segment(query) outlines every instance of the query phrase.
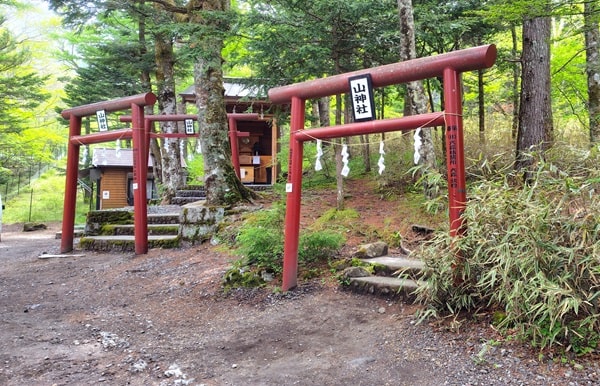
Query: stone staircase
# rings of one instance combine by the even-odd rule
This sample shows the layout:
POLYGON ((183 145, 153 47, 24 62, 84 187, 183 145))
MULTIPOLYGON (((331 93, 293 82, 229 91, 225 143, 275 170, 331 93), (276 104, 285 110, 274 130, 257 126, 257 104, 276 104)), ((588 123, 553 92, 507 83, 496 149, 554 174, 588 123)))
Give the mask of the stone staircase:
MULTIPOLYGON (((188 185, 182 189, 181 189, 176 192, 176 196, 171 199, 171 205, 183 205, 188 204, 206 199, 206 194, 204 185, 188 185)), ((273 186, 268 184, 246 184, 246 187, 255 191, 255 192, 268 191, 272 190, 273 186)))
POLYGON ((201 185, 188 185, 183 189, 181 189, 176 192, 176 196, 171 199, 171 205, 183 205, 206 199, 205 187, 201 185))
MULTIPOLYGON (((357 292, 388 296, 401 296, 407 298, 413 298, 415 289, 427 285, 426 280, 427 274, 424 262, 416 258, 404 255, 387 256, 387 245, 385 248, 381 248, 381 253, 369 253, 365 254, 359 253, 357 257, 366 265, 372 269, 359 269, 362 267, 351 267, 356 269, 348 270, 344 273, 350 288, 357 292)), ((369 250, 370 245, 364 245, 359 250, 369 250)))
MULTIPOLYGON (((135 250, 135 244, 133 218, 133 212, 126 210, 120 211, 109 210, 105 211, 97 211, 89 213, 84 235, 80 237, 79 243, 80 249, 100 251, 114 251, 131 252, 135 250)), ((149 207, 148 220, 148 248, 175 248, 180 245, 179 226, 181 208, 177 206, 162 206, 160 207, 149 207)))
MULTIPOLYGON (((225 207, 206 206, 204 200, 195 200, 189 204, 175 205, 147 206, 148 232, 148 248, 177 248, 183 243, 193 244, 202 242, 211 238, 224 217, 225 207)), ((79 247, 86 250, 131 252, 135 250, 134 221, 133 206, 128 208, 93 211, 88 212, 85 229, 79 240, 79 247)))

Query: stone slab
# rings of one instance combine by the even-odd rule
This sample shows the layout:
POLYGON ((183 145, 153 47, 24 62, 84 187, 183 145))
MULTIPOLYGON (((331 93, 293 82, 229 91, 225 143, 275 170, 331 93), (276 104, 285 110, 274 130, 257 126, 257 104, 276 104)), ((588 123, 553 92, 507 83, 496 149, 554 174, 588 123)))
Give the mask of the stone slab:
POLYGON ((382 276, 370 276, 368 277, 359 277, 350 279, 350 286, 365 292, 376 294, 390 295, 395 293, 410 296, 418 287, 426 285, 425 282, 417 281, 413 280, 382 276))
POLYGON ((380 257, 361 259, 361 260, 368 263, 380 264, 384 265, 388 267, 392 270, 397 270, 405 268, 416 270, 422 270, 426 267, 423 261, 400 256, 382 256, 380 257))
MULTIPOLYGON (((112 236, 86 236, 85 239, 104 241, 135 241, 135 237, 127 235, 114 235, 112 236)), ((174 240, 179 237, 176 235, 148 235, 148 241, 170 240, 174 240)))

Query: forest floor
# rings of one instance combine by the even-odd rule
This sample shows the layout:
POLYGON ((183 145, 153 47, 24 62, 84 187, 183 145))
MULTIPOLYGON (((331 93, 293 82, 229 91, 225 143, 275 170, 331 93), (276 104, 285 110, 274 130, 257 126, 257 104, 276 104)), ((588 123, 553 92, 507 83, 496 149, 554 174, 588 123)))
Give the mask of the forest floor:
MULTIPOLYGON (((474 318, 457 318, 418 324, 415 315, 418 306, 397 298, 385 298, 349 292, 340 286, 334 278, 324 277, 304 282, 295 290, 283 294, 268 288, 233 290, 225 294, 221 286, 222 276, 236 257, 209 243, 172 250, 153 249, 143 256, 120 253, 100 253, 76 250, 72 256, 40 259, 42 253, 59 254, 60 240, 54 238, 61 224, 50 224, 47 230, 23 233, 21 224, 4 224, 0 246, 0 385, 72 385, 95 384, 118 385, 518 385, 600 385, 600 368, 595 354, 584 358, 575 358, 532 350, 522 343, 504 339, 489 323, 490 316, 483 313, 474 318)), ((348 206, 360 211, 362 222, 384 227, 400 226, 389 219, 397 210, 394 201, 378 200, 363 183, 349 185, 348 206)), ((305 225, 335 203, 335 192, 305 193, 302 217, 305 225)), ((343 252, 349 254, 360 240, 350 238, 343 252)))

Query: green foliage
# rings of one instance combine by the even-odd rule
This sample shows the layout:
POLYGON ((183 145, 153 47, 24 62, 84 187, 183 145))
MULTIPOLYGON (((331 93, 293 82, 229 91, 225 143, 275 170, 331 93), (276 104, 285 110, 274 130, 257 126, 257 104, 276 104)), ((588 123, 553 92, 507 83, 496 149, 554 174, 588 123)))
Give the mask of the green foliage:
POLYGON ((331 259, 338 251, 344 242, 345 240, 342 234, 329 231, 325 232, 311 232, 303 234, 300 238, 299 243, 299 260, 303 262, 309 263, 331 259))
POLYGON ((280 231, 274 232, 272 228, 270 229, 261 224, 259 225, 242 227, 238 236, 237 242, 240 247, 238 252, 245 256, 247 264, 252 265, 256 265, 277 273, 282 271, 281 260, 283 253, 283 233, 280 231))
MULTIPOLYGON (((482 307, 501 311, 503 317, 496 318, 499 327, 513 331, 521 338, 530 341, 535 347, 544 348, 558 344, 579 354, 595 348, 598 343, 600 324, 598 301, 600 297, 600 263, 597 258, 600 252, 600 202, 596 192, 600 180, 596 169, 585 169, 585 165, 597 165, 598 157, 590 151, 574 166, 543 163, 538 165, 537 173, 530 185, 516 184, 513 176, 480 181, 472 185, 468 194, 469 200, 464 216, 469 231, 462 237, 451 240, 444 230, 420 251, 432 273, 428 287, 420 290, 419 299, 430 307, 422 316, 477 310, 482 307)), ((561 153, 564 159, 569 159, 570 149, 563 146, 561 153)))
POLYGON ((0 97, 0 133, 17 133, 24 129, 25 118, 32 116, 33 109, 49 97, 48 93, 43 90, 44 83, 49 77, 38 75, 30 65, 30 54, 13 36, 3 25, 5 21, 4 16, 0 15, 0 87, 3 91, 0 97))
POLYGON ((0 15, 0 88, 3 92, 0 96, 0 165, 14 171, 29 165, 34 161, 43 159, 48 160, 52 154, 51 150, 57 142, 47 127, 38 131, 41 106, 50 96, 46 89, 46 83, 49 77, 38 73, 32 62, 32 55, 28 48, 23 42, 19 42, 4 25, 5 21, 4 15, 0 15))
POLYGON ((334 74, 371 66, 375 64, 389 63, 397 59, 393 53, 398 45, 396 3, 391 1, 363 1, 321 0, 319 1, 279 1, 268 3, 257 1, 249 2, 250 8, 244 15, 241 28, 247 40, 246 49, 241 57, 233 55, 229 58, 238 64, 251 66, 256 71, 258 76, 276 82, 286 83, 334 74))
MULTIPOLYGON (((284 242, 283 228, 285 211, 281 202, 275 202, 271 209, 263 210, 256 212, 247 215, 243 224, 239 229, 233 246, 237 247, 237 253, 244 256, 235 262, 233 267, 226 276, 225 281, 228 286, 234 286, 237 281, 256 283, 248 277, 253 275, 259 278, 258 283, 264 283, 262 277, 266 274, 280 274, 283 267, 282 263, 284 242)), ((300 235, 298 252, 299 264, 307 270, 304 278, 313 277, 319 270, 313 266, 328 260, 334 256, 341 247, 345 240, 339 232, 319 229, 318 231, 312 230, 307 230, 300 235)))
POLYGON ((201 184, 204 180, 204 161, 202 155, 198 154, 192 159, 187 161, 187 173, 188 171, 187 182, 190 184, 201 184))

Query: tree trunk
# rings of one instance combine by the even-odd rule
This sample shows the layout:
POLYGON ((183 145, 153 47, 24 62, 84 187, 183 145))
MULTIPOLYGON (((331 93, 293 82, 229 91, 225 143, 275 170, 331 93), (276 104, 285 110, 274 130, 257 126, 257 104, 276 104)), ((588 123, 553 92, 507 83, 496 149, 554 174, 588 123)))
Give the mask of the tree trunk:
POLYGON ((524 19, 523 27, 522 80, 519 115, 519 127, 517 137, 517 146, 515 170, 524 172, 525 179, 529 180, 531 176, 531 168, 535 160, 533 156, 543 157, 543 152, 550 147, 553 139, 550 79, 550 53, 551 17, 535 17, 531 19, 524 19))
MULTIPOLYGON (((339 138, 334 141, 336 143, 335 148, 336 177, 336 186, 337 190, 336 199, 336 210, 342 210, 345 208, 344 195, 344 179, 341 173, 343 168, 342 157, 341 153, 342 149, 342 145, 343 141, 342 138, 339 138)), ((341 117, 342 99, 340 94, 335 96, 336 107, 335 116, 335 124, 340 125, 342 120, 341 117)))
MULTIPOLYGON (((518 89, 520 74, 520 62, 515 60, 513 67, 513 73, 512 91, 513 99, 512 97, 513 111, 512 117, 511 138, 514 140, 517 136, 519 120, 519 113, 520 97, 518 89)), ((514 24, 511 25, 512 48, 511 50, 513 58, 517 59, 518 45, 517 32, 514 24)))
MULTIPOLYGON (((412 0, 398 0, 398 9, 400 24, 401 39, 400 46, 400 61, 406 61, 416 58, 415 37, 413 13, 412 0)), ((426 169, 434 169, 436 166, 436 158, 431 131, 431 128, 423 128, 415 130, 415 136, 420 136, 421 147, 414 150, 418 152, 418 164, 423 165, 426 169)), ((420 80, 407 83, 407 88, 408 100, 412 114, 422 114, 427 112, 427 104, 423 84, 420 80)), ((429 197, 435 189, 425 186, 425 192, 429 197)))
MULTIPOLYGON (((156 139, 152 138, 150 141, 150 151, 149 153, 152 158, 153 164, 153 174, 156 183, 162 184, 162 174, 160 150, 156 139)), ((147 55, 146 28, 145 15, 141 12, 139 13, 138 28, 139 57, 142 58, 147 55)), ((142 89, 147 92, 153 92, 150 72, 144 69, 141 73, 140 79, 141 81, 142 89)), ((151 115, 153 112, 153 106, 145 106, 144 111, 145 115, 151 115)))
MULTIPOLYGON (((168 37, 158 33, 155 37, 155 57, 156 65, 157 97, 159 114, 168 115, 177 113, 177 105, 175 89, 174 57, 173 46, 171 41, 168 37)), ((160 147, 162 176, 161 180, 164 191, 162 199, 163 203, 168 203, 185 184, 185 180, 186 176, 181 165, 181 155, 179 139, 175 138, 165 138, 160 141, 160 147)), ((160 122, 160 133, 177 133, 178 130, 176 122, 160 122)))
POLYGON ((485 154, 486 141, 485 134, 485 105, 484 84, 483 77, 484 73, 481 69, 477 71, 478 79, 478 107, 479 129, 479 142, 482 149, 485 154))
POLYGON ((600 35, 598 17, 598 13, 600 10, 596 1, 586 1, 584 4, 585 42, 586 50, 586 72, 587 78, 588 100, 589 123, 590 141, 591 145, 597 144, 600 140, 600 60, 599 53, 600 35))
MULTIPOLYGON (((326 127, 330 126, 330 97, 322 97, 317 100, 318 113, 319 127, 326 127)), ((325 174, 327 178, 331 177, 330 162, 324 162, 323 165, 325 174)), ((324 149, 325 148, 329 147, 329 142, 325 141, 322 145, 324 149)))
POLYGON ((256 196, 253 192, 245 187, 237 177, 231 161, 231 149, 228 137, 228 121, 225 107, 221 53, 224 45, 224 37, 229 28, 225 23, 223 13, 229 9, 229 0, 208 0, 202 1, 196 0, 190 6, 190 21, 199 24, 198 33, 194 34, 196 58, 194 66, 194 79, 200 139, 204 162, 204 181, 208 204, 215 205, 231 205, 244 200, 250 200, 256 196), (209 11, 204 13, 198 11, 209 11))
POLYGON ((370 174, 371 170, 371 164, 370 159, 371 155, 370 150, 370 143, 369 145, 370 138, 369 134, 365 134, 360 136, 361 146, 363 155, 365 172, 370 174))

